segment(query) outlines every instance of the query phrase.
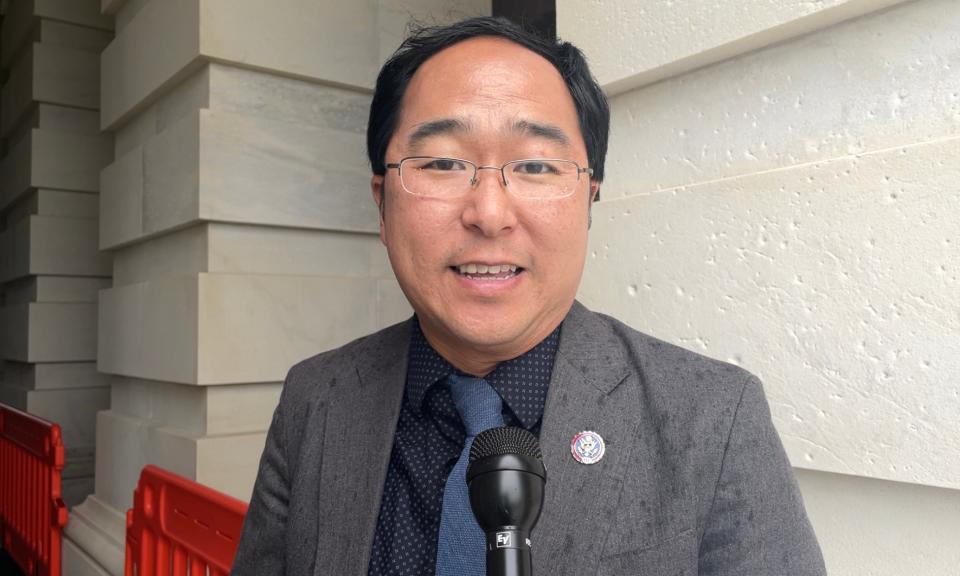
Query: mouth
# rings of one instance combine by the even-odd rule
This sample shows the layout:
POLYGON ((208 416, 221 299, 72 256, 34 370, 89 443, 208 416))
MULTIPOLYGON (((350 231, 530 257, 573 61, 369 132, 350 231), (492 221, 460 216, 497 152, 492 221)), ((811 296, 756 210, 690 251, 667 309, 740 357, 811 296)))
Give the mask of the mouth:
POLYGON ((478 280, 508 280, 517 276, 522 273, 524 269, 515 265, 509 264, 494 264, 468 263, 449 267, 458 275, 468 278, 478 280))

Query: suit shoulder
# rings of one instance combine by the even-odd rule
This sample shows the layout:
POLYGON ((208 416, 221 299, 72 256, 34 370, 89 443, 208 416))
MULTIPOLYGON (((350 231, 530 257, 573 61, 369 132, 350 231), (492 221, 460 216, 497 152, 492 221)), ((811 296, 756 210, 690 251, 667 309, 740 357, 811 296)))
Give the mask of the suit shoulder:
POLYGON ((745 385, 751 381, 759 382, 753 374, 739 366, 712 358, 641 332, 612 317, 597 313, 596 318, 607 327, 622 347, 627 357, 626 361, 639 372, 645 386, 670 396, 717 399, 730 396, 732 400, 739 399, 745 385))
POLYGON ((330 382, 337 379, 353 376, 360 365, 374 362, 385 354, 400 347, 406 348, 409 340, 410 328, 410 319, 354 340, 338 348, 323 352, 302 360, 290 368, 284 383, 283 395, 293 401, 299 401, 314 397, 322 392, 330 382))

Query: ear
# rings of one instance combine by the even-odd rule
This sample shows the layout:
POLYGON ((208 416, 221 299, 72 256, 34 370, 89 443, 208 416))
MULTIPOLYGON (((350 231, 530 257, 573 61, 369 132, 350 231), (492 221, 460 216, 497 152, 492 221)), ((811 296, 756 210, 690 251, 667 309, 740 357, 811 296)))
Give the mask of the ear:
POLYGON ((591 179, 590 184, 590 201, 591 203, 597 200, 599 195, 600 187, 600 182, 591 179))
POLYGON ((371 179, 371 190, 374 202, 378 206, 380 238, 382 243, 386 246, 384 214, 385 203, 384 176, 380 175, 373 175, 371 179))

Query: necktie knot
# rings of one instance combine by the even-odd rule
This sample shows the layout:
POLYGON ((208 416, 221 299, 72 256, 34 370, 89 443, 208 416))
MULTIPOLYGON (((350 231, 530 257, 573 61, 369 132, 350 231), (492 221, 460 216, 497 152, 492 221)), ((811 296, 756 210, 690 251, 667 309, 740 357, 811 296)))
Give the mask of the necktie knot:
POLYGON ((453 374, 447 380, 454 403, 466 429, 467 436, 472 437, 488 429, 503 425, 502 410, 502 400, 495 390, 484 379, 457 375, 453 374))

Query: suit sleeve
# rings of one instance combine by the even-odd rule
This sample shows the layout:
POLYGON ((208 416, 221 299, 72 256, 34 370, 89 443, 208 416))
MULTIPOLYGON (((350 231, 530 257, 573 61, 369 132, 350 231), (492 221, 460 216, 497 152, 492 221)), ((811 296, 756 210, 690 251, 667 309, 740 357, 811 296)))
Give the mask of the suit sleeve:
POLYGON ((826 574, 822 555, 803 503, 792 469, 771 420, 768 406, 760 382, 751 376, 745 384, 732 424, 710 513, 707 517, 699 551, 699 573, 704 576, 821 576, 826 574))
POLYGON ((238 548, 231 571, 233 576, 259 576, 282 575, 285 571, 285 538, 290 492, 284 437, 283 410, 284 403, 282 399, 274 413, 268 432, 248 510, 246 515, 238 548))

